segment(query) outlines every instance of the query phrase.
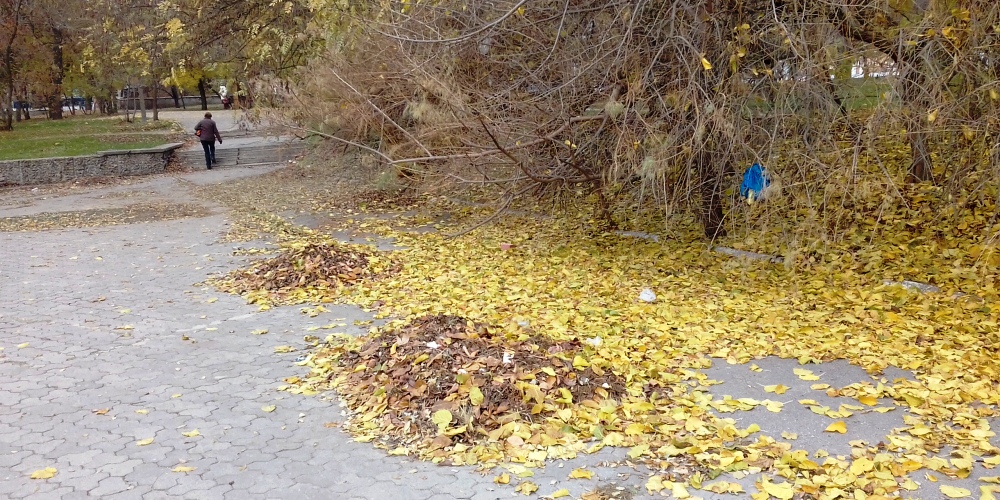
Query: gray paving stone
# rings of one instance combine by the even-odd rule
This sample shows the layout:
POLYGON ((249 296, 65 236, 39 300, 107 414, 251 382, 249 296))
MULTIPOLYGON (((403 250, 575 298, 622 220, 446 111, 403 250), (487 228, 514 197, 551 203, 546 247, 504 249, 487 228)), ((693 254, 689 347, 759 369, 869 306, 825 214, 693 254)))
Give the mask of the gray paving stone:
MULTIPOLYGON (((304 373, 291 356, 274 355, 275 345, 292 344, 299 348, 305 327, 323 324, 291 307, 262 312, 238 298, 193 286, 213 274, 243 266, 249 258, 231 255, 235 245, 216 241, 228 226, 224 210, 189 193, 188 184, 218 182, 230 176, 252 175, 256 171, 234 168, 154 177, 127 185, 84 190, 43 200, 31 199, 29 207, 5 203, 0 189, 0 216, 75 209, 116 203, 108 193, 139 188, 151 199, 203 203, 216 213, 208 217, 110 227, 0 234, 0 285, 0 346, 5 357, 0 371, 0 498, 98 498, 279 500, 369 498, 400 500, 446 496, 453 498, 510 498, 513 487, 493 490, 492 476, 482 476, 470 468, 436 467, 394 457, 321 426, 322 422, 344 420, 334 398, 304 397, 276 392, 283 378, 304 373), (48 466, 57 467, 58 475, 49 481, 29 481, 29 472, 48 466), (170 471, 182 463, 197 469, 187 474, 170 471), (197 427, 202 436, 188 439, 180 433, 197 427), (259 408, 276 403, 281 410, 267 415, 259 408), (269 336, 250 335, 255 328, 270 328, 269 336), (137 446, 135 441, 154 436, 154 444, 137 446), (306 423, 297 423, 299 413, 306 413, 306 423), (181 332, 197 342, 181 340, 181 332), (108 407, 106 416, 93 412, 108 407)), ((372 319, 358 308, 336 306, 329 318, 372 319)))

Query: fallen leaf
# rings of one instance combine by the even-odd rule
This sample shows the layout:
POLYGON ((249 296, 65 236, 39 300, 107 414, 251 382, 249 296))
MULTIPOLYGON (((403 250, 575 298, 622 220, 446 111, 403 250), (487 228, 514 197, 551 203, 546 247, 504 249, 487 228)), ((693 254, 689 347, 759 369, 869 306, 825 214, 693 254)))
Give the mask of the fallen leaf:
POLYGON ((137 447, 138 446, 146 446, 153 443, 154 442, 154 438, 146 438, 148 439, 143 439, 136 442, 137 447))
POLYGON ((571 479, 592 479, 595 473, 591 470, 580 468, 572 470, 568 477, 571 479))
POLYGON ((92 410, 92 414, 93 413, 97 415, 106 415, 110 410, 110 408, 104 408, 102 409, 98 409, 92 410))
POLYGON ((663 476, 657 475, 653 475, 646 481, 645 487, 649 493, 654 493, 660 491, 668 487, 664 484, 664 480, 663 476))
POLYGON ((838 421, 829 425, 825 430, 825 432, 834 432, 843 434, 847 432, 846 423, 843 421, 838 421))
POLYGON ((469 397, 470 401, 473 406, 478 406, 483 403, 484 399, 484 395, 481 390, 477 387, 473 387, 470 391, 469 397))
POLYGON ((256 335, 263 335, 268 333, 268 329, 256 329, 251 332, 251 334, 256 335))
POLYGON ((262 407, 261 410, 267 413, 270 413, 275 411, 276 409, 276 405, 268 405, 262 407))
POLYGON ((769 495, 780 500, 788 500, 792 499, 794 495, 794 491, 791 483, 786 482, 778 483, 771 483, 766 477, 761 479, 760 485, 762 490, 769 495))
POLYGON ((274 348, 274 352, 277 353, 288 353, 293 352, 296 350, 294 347, 287 345, 281 345, 283 346, 278 346, 274 348))
POLYGON ((443 432, 453 420, 453 415, 449 410, 444 409, 436 411, 433 415, 431 420, 434 424, 438 426, 439 431, 443 432))
POLYGON ((775 385, 770 385, 764 386, 765 392, 771 392, 777 394, 784 394, 790 387, 780 384, 775 385))
POLYGON ((510 474, 505 472, 501 474, 493 479, 493 482, 497 484, 509 484, 511 479, 510 474))
POLYGON ((34 471, 30 476, 31 479, 49 479, 53 477, 57 474, 57 468, 48 467, 47 468, 39 470, 34 471))
POLYGON ((29 346, 30 344, 26 342, 24 343, 22 343, 17 346, 19 348, 25 348, 29 346))
POLYGON ((322 425, 326 428, 336 428, 340 427, 341 424, 338 422, 327 422, 322 425))
POLYGON ((812 371, 807 369, 796 368, 793 369, 793 373, 798 376, 802 380, 807 381, 811 381, 820 380, 819 376, 815 375, 812 371))
POLYGON ((195 429, 194 430, 186 432, 182 432, 182 435, 186 437, 193 437, 200 436, 200 434, 199 430, 195 429))
POLYGON ((948 498, 966 498, 971 496, 971 491, 967 489, 952 486, 948 485, 940 485, 939 487, 941 492, 948 498))
POLYGON ((138 414, 144 415, 149 413, 149 410, 147 409, 139 409, 134 412, 138 414))
POLYGON ((196 469, 197 468, 188 466, 180 465, 179 465, 170 470, 174 471, 172 472, 187 473, 196 470, 196 469))
POLYGON ((530 481, 525 481, 518 484, 514 491, 521 493, 526 496, 528 496, 532 494, 538 490, 538 486, 530 481))
POLYGON ((552 499, 566 497, 570 495, 570 493, 568 489, 563 488, 563 489, 556 490, 556 491, 549 495, 547 496, 552 499))

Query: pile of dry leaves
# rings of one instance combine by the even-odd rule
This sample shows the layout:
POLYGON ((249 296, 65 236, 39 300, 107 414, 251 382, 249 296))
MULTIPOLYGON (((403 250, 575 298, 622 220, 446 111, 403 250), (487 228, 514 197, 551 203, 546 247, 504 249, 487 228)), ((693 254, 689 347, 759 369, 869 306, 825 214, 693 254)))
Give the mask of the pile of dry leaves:
POLYGON ((577 341, 558 342, 526 335, 495 333, 496 329, 455 316, 435 315, 421 317, 401 327, 385 331, 376 336, 331 345, 313 357, 329 371, 323 371, 327 381, 357 415, 356 423, 375 422, 389 442, 401 443, 417 441, 433 450, 458 444, 473 445, 484 440, 498 441, 504 424, 521 420, 544 420, 574 401, 598 401, 620 398, 626 388, 621 377, 591 366, 575 369, 573 360, 581 347, 577 341))
POLYGON ((389 259, 372 249, 360 246, 343 244, 335 241, 293 243, 285 246, 278 256, 257 262, 246 268, 234 271, 222 278, 213 280, 212 284, 225 291, 246 296, 250 302, 297 303, 319 294, 329 294, 329 291, 356 284, 362 280, 375 278, 391 271, 389 259))

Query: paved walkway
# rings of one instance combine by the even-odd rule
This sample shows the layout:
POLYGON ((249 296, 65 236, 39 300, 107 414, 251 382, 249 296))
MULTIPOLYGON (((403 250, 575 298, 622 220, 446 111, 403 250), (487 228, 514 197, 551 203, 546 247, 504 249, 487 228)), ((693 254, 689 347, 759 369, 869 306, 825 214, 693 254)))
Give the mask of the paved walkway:
MULTIPOLYGON (((293 139, 289 136, 269 136, 265 134, 258 128, 240 122, 242 112, 233 110, 212 110, 213 118, 219 127, 223 143, 216 146, 219 150, 234 149, 244 147, 275 146, 293 139)), ((159 112, 160 120, 166 120, 175 121, 186 131, 192 134, 195 126, 204 116, 205 111, 197 110, 167 110, 159 112)), ((194 140, 184 149, 198 149, 202 148, 194 140)))
MULTIPOLYGON (((62 189, 48 186, 0 190, 0 219, 58 212, 73 220, 84 211, 118 209, 138 204, 201 206, 198 217, 107 227, 0 233, 0 499, 338 499, 510 499, 519 478, 502 487, 492 480, 502 469, 483 475, 469 467, 451 468, 390 456, 368 444, 354 442, 335 426, 345 418, 342 408, 330 397, 304 397, 277 390, 285 379, 305 372, 295 362, 306 346, 303 336, 318 334, 311 328, 341 322, 340 332, 361 333, 353 321, 372 319, 357 307, 339 306, 312 318, 292 306, 262 312, 238 298, 195 285, 212 275, 241 267, 247 258, 234 255, 235 249, 253 245, 219 243, 228 226, 226 209, 196 196, 191 188, 265 173, 279 167, 234 167, 125 180, 120 184, 97 188, 62 189), (32 472, 49 468, 56 470, 52 479, 30 479, 32 472), (294 346, 296 352, 276 354, 277 346, 294 346)), ((892 429, 904 425, 905 410, 856 415, 844 437, 823 432, 830 420, 801 405, 787 404, 780 414, 757 409, 732 416, 744 427, 756 422, 773 437, 787 430, 801 435, 794 447, 850 455, 852 439, 878 443, 892 429)), ((549 464, 529 479, 539 486, 538 497, 566 488, 574 499, 599 487, 643 496, 647 472, 605 463, 624 459, 627 451, 606 449, 596 455, 549 464), (595 471, 593 480, 567 480, 568 472, 584 465, 595 471)), ((834 408, 841 403, 794 376, 794 360, 757 360, 763 370, 751 373, 746 366, 717 363, 705 374, 726 383, 715 387, 714 396, 769 398, 764 386, 783 383, 792 387, 782 396, 788 404, 803 396, 834 408)), ((872 378, 860 369, 839 362, 813 368, 835 387, 872 378)), ((978 476, 991 474, 978 465, 969 479, 946 481, 975 491, 978 476)), ((940 498, 936 483, 923 482, 926 488, 912 494, 916 498, 940 498)), ((747 492, 754 492, 755 475, 740 480, 747 492)), ((702 499, 735 498, 697 490, 702 499)), ((887 381, 908 373, 888 370, 887 381)))
MULTIPOLYGON (((228 226, 224 209, 206 203, 207 217, 98 228, 0 234, 0 444, 0 498, 215 499, 487 499, 512 497, 514 484, 499 486, 470 468, 450 468, 389 456, 326 424, 343 420, 342 408, 329 398, 297 396, 276 390, 284 378, 304 373, 295 363, 310 327, 338 322, 357 332, 353 319, 371 319, 355 307, 340 306, 312 319, 293 307, 260 312, 239 298, 194 285, 211 275, 240 267, 246 258, 233 256, 234 244, 217 242, 228 226), (32 472, 50 467, 58 470, 51 480, 29 479, 32 472), (299 352, 275 354, 275 346, 293 345, 299 352), (195 468, 190 472, 173 472, 179 466, 195 468), (265 336, 250 333, 267 328, 265 336), (261 408, 276 405, 272 413, 261 408)), ((258 167, 154 177, 147 181, 61 197, 40 194, 30 203, 0 204, 0 218, 47 211, 88 209, 101 200, 121 200, 123 192, 190 201, 182 192, 192 183, 204 184, 266 171, 258 167)), ((630 469, 601 469, 594 481, 566 481, 567 473, 583 463, 552 464, 532 478, 544 494, 566 487, 575 495, 630 475, 630 469)), ((608 456, 585 457, 592 465, 608 456)))

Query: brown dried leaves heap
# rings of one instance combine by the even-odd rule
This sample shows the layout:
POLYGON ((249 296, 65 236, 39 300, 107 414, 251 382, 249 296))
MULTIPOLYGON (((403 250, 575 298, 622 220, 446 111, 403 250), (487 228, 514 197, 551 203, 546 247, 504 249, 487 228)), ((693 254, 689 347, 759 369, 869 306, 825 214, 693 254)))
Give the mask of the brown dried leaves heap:
POLYGON ((391 271, 389 259, 372 249, 330 241, 295 243, 286 246, 278 256, 257 262, 244 269, 233 271, 223 278, 211 282, 221 290, 243 295, 251 302, 301 303, 315 297, 317 291, 328 297, 328 291, 357 284, 361 280, 374 278, 391 271))
POLYGON ((575 369, 572 360, 581 347, 577 341, 557 342, 524 334, 496 333, 496 329, 455 316, 436 315, 421 317, 406 325, 374 336, 327 347, 313 357, 327 381, 357 414, 356 422, 377 421, 384 443, 398 443, 421 439, 424 449, 436 450, 459 443, 474 445, 491 437, 503 424, 519 420, 544 419, 554 412, 550 402, 617 399, 626 391, 623 380, 615 374, 591 367, 575 369))

